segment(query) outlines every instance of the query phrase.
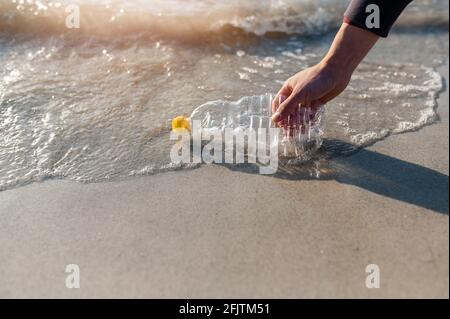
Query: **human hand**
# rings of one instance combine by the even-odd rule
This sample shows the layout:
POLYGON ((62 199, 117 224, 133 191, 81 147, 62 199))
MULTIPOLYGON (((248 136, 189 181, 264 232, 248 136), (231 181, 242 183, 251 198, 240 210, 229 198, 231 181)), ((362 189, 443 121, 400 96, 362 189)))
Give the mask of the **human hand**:
POLYGON ((373 33, 348 24, 344 22, 338 32, 328 52, 321 62, 294 75, 285 82, 273 101, 272 106, 272 120, 279 125, 284 127, 288 116, 294 114, 302 108, 306 108, 324 104, 331 100, 341 93, 347 86, 350 80, 352 73, 377 41, 379 37, 373 33))
POLYGON ((296 74, 286 81, 274 99, 272 105, 272 110, 273 114, 272 119, 276 124, 287 118, 288 115, 296 116, 300 106, 302 108, 309 108, 314 109, 321 105, 323 105, 337 96, 346 88, 350 80, 351 73, 324 63, 319 63, 296 74))

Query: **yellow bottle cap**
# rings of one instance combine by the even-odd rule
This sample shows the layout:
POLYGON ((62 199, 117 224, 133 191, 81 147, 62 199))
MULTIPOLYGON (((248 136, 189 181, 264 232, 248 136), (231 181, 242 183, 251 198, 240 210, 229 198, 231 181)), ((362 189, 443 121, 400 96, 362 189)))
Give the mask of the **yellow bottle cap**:
POLYGON ((190 123, 188 118, 184 116, 176 116, 172 121, 172 130, 175 132, 184 130, 191 131, 190 123))

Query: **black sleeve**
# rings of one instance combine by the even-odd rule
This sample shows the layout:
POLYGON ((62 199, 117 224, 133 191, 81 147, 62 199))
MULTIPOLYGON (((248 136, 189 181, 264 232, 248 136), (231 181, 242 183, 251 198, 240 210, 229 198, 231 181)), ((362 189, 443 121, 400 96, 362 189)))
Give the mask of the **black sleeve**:
POLYGON ((392 26, 405 8, 413 0, 352 0, 347 9, 344 15, 344 21, 348 23, 372 32, 382 37, 387 37, 388 34, 392 26), (366 7, 374 3, 379 9, 379 28, 373 27, 366 25, 366 20, 373 11, 369 10, 366 13, 366 7))

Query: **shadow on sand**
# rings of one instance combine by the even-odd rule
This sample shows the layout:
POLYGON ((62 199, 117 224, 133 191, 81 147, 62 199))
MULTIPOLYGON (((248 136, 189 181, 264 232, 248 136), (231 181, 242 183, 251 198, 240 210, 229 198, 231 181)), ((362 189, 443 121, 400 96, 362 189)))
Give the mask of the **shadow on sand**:
MULTIPOLYGON (((329 140, 324 143, 321 155, 317 160, 297 165, 280 165, 276 174, 266 176, 292 180, 329 180, 333 179, 339 182, 356 186, 381 195, 412 204, 444 214, 449 214, 449 176, 428 168, 365 149, 357 149, 350 144, 341 141, 329 140)), ((259 166, 246 164, 244 165, 223 165, 230 169, 252 174, 259 174, 259 166)))

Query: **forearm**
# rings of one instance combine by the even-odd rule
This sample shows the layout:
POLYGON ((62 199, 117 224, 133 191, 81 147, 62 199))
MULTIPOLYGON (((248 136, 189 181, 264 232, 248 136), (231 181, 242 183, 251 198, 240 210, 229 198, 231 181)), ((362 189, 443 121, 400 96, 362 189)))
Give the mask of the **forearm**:
POLYGON ((346 12, 344 21, 335 37, 329 50, 321 62, 297 73, 285 82, 274 100, 272 107, 273 112, 272 119, 275 123, 279 123, 291 114, 299 110, 299 105, 303 107, 309 107, 315 103, 325 104, 340 94, 347 86, 354 71, 372 48, 380 37, 386 36, 396 19, 411 0, 353 0, 346 12), (370 18, 367 14, 369 4, 374 4, 379 11, 381 22, 377 21, 375 29, 364 20, 370 18))
POLYGON ((331 46, 328 52, 321 63, 325 68, 332 68, 343 73, 342 75, 351 75, 356 68, 372 48, 379 38, 379 36, 371 32, 351 25, 344 22, 337 33, 331 46))

